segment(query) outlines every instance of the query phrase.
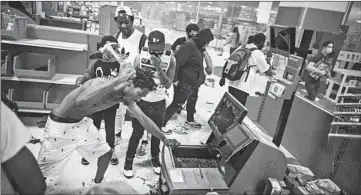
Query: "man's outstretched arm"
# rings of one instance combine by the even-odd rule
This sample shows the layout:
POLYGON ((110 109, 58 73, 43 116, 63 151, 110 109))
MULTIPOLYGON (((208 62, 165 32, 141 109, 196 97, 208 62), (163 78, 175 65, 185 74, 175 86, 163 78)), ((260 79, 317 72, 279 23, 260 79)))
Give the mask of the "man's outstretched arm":
POLYGON ((139 121, 142 126, 154 136, 155 136, 161 140, 162 141, 164 141, 166 138, 164 134, 156 124, 150 118, 146 116, 143 112, 138 106, 135 102, 131 102, 127 104, 129 111, 133 113, 134 117, 139 121))

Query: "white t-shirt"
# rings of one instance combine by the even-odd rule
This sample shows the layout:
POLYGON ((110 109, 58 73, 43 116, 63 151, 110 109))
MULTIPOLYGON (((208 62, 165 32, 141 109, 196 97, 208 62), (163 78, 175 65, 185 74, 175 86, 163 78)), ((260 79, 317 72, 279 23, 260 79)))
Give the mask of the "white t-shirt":
MULTIPOLYGON (((257 49, 257 50, 252 51, 252 53, 249 59, 248 60, 248 66, 252 66, 249 71, 247 81, 245 81, 247 75, 245 72, 242 76, 240 80, 234 81, 228 81, 228 84, 248 93, 251 96, 257 96, 254 94, 258 91, 262 93, 266 87, 267 81, 266 77, 259 74, 257 72, 263 73, 269 70, 270 66, 266 61, 266 60, 265 56, 263 52, 257 49)), ((256 48, 258 47, 256 45, 252 43, 253 44, 247 44, 246 47, 247 49, 256 48)))
POLYGON ((123 39, 122 34, 121 32, 118 37, 119 50, 121 54, 121 56, 124 56, 123 60, 125 61, 123 62, 128 62, 132 64, 133 64, 136 57, 139 53, 139 43, 143 34, 143 33, 136 29, 135 28, 131 36, 126 39, 123 39))
MULTIPOLYGON (((12 111, 1 101, 1 164, 7 161, 13 157, 29 142, 31 138, 31 134, 29 132, 27 128, 20 120, 13 111, 12 111)), ((2 168, 1 170, 1 194, 15 194, 13 189, 7 177, 2 168)))

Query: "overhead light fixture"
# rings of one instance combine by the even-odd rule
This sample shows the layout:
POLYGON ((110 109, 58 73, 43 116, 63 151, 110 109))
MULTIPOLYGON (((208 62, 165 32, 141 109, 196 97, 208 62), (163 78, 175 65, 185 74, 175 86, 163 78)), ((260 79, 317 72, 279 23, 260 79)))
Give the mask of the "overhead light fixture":
POLYGON ((248 7, 243 5, 240 7, 243 8, 248 7))
POLYGON ((355 22, 360 23, 361 23, 361 20, 358 20, 355 22))

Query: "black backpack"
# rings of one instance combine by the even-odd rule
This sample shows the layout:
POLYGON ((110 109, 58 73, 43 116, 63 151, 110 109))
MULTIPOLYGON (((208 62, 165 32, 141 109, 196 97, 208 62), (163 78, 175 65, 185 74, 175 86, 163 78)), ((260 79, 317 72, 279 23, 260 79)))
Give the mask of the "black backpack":
POLYGON ((253 66, 255 66, 256 65, 248 66, 248 60, 251 55, 252 51, 256 50, 256 48, 247 49, 243 48, 240 48, 233 52, 230 57, 226 61, 222 71, 222 78, 226 78, 231 81, 239 80, 246 71, 247 75, 246 78, 247 81, 249 69, 253 66))

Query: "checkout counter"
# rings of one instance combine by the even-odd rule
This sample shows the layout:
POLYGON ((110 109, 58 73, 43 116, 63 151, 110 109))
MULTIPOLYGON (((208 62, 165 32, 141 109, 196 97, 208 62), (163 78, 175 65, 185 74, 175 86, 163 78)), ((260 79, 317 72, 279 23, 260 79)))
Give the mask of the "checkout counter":
POLYGON ((176 148, 164 147, 161 154, 162 165, 161 170, 161 176, 159 182, 159 192, 156 194, 204 194, 208 192, 216 192, 222 194, 236 194, 255 193, 260 194, 263 192, 267 179, 271 177, 282 181, 286 170, 286 158, 279 148, 270 141, 263 137, 263 133, 249 121, 246 123, 242 122, 247 113, 247 109, 232 96, 226 92, 208 122, 212 132, 206 142, 199 145, 181 145, 176 148))
POLYGON ((259 97, 248 97, 246 105, 249 111, 248 115, 257 126, 274 138, 273 141, 278 146, 277 142, 287 149, 303 166, 310 168, 315 175, 320 178, 332 178, 340 187, 345 189, 352 193, 359 192, 360 188, 360 180, 361 167, 357 164, 347 162, 361 162, 360 157, 355 157, 356 151, 361 149, 361 141, 347 149, 353 151, 344 156, 336 174, 331 177, 334 170, 334 149, 330 143, 329 135, 331 130, 331 124, 334 119, 334 113, 336 110, 336 104, 323 99, 318 102, 312 101, 304 97, 303 86, 297 84, 299 77, 295 77, 294 81, 288 79, 286 74, 294 72, 298 76, 296 65, 302 65, 291 58, 299 59, 297 56, 289 55, 287 64, 282 79, 274 78, 269 81, 264 95, 259 97), (293 93, 293 97, 289 95, 293 93), (292 70, 292 67, 296 68, 292 70))

